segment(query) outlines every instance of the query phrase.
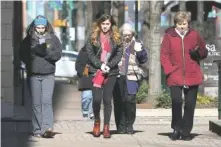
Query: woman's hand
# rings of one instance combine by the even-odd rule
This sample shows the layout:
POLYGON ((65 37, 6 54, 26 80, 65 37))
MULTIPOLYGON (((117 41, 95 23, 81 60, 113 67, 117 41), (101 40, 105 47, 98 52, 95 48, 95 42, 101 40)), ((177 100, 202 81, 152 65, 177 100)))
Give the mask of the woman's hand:
POLYGON ((101 66, 101 70, 105 73, 108 73, 110 69, 107 65, 103 63, 101 66))

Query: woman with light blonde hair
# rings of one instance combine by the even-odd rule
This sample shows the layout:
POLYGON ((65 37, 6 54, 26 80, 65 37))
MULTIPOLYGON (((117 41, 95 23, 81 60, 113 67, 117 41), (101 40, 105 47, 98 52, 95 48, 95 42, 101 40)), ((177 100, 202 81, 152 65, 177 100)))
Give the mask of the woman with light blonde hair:
POLYGON ((205 46, 205 42, 204 40, 197 31, 190 27, 190 13, 185 11, 180 11, 175 14, 174 21, 175 26, 167 29, 165 32, 161 46, 161 62, 164 72, 166 76, 167 84, 170 88, 171 97, 172 101, 172 119, 171 126, 174 131, 170 136, 171 140, 177 140, 181 138, 183 140, 188 141, 192 139, 191 132, 193 125, 194 112, 196 103, 198 89, 199 85, 203 82, 203 75, 200 66, 200 61, 207 57, 208 52, 205 46), (185 101, 184 111, 184 115, 182 117, 182 104, 183 102, 182 97, 182 93, 184 93, 185 101))
POLYGON ((121 59, 122 55, 122 49, 121 45, 120 34, 116 25, 116 24, 111 15, 104 14, 99 18, 97 22, 95 22, 89 39, 86 45, 86 51, 88 55, 89 61, 89 75, 94 76, 93 81, 92 79, 93 85, 92 89, 93 99, 93 108, 95 121, 94 123, 93 134, 95 138, 100 136, 100 109, 102 98, 104 105, 104 119, 103 138, 110 138, 111 136, 109 129, 109 124, 111 116, 112 106, 111 102, 113 89, 119 72, 118 65, 121 59))

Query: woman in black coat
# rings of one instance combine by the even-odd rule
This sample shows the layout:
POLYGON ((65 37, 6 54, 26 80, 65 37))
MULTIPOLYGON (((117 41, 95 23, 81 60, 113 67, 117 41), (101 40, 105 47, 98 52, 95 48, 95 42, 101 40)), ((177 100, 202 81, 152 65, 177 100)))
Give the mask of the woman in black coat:
POLYGON ((122 55, 122 49, 121 45, 120 34, 113 19, 111 15, 102 15, 98 21, 94 23, 94 26, 92 30, 92 33, 86 45, 86 50, 88 55, 89 61, 89 75, 94 76, 93 81, 92 93, 93 95, 93 108, 95 119, 93 131, 94 138, 100 136, 100 109, 102 98, 104 105, 104 117, 103 138, 109 138, 111 137, 109 129, 109 124, 111 116, 112 106, 111 102, 112 100, 112 94, 118 73, 119 73, 118 64, 120 62, 122 55))

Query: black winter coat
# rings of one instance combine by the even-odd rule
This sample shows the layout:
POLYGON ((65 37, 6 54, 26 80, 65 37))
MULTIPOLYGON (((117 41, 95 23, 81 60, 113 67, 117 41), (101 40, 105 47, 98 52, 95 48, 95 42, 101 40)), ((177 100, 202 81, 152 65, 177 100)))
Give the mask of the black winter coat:
POLYGON ((28 74, 29 75, 34 75, 32 74, 38 75, 53 74, 55 71, 55 64, 61 57, 62 47, 60 42, 56 35, 52 34, 48 34, 46 38, 46 43, 42 44, 39 44, 38 41, 37 37, 34 35, 27 35, 22 42, 20 48, 19 53, 21 61, 22 61, 25 63, 28 74))
POLYGON ((79 52, 75 65, 75 69, 77 72, 77 74, 79 77, 78 90, 81 91, 87 90, 91 90, 93 86, 92 81, 92 77, 93 79, 92 75, 91 75, 87 77, 83 75, 84 69, 86 65, 89 62, 88 57, 85 46, 79 51, 79 52))
MULTIPOLYGON (((101 69, 102 62, 100 60, 102 50, 100 41, 100 37, 98 37, 98 43, 97 45, 93 45, 90 39, 89 40, 86 45, 86 50, 88 55, 89 61, 89 74, 93 75, 94 74, 95 74, 98 69, 101 69)), ((118 44, 114 43, 113 39, 111 37, 110 41, 111 39, 111 54, 107 64, 108 67, 110 67, 110 71, 107 76, 116 75, 119 73, 118 64, 120 61, 122 57, 123 52, 122 45, 123 44, 118 44)))
POLYGON ((88 56, 86 50, 86 49, 84 46, 79 52, 77 59, 75 63, 75 70, 77 71, 77 75, 80 77, 84 76, 83 75, 84 68, 88 62, 89 60, 88 61, 88 56))

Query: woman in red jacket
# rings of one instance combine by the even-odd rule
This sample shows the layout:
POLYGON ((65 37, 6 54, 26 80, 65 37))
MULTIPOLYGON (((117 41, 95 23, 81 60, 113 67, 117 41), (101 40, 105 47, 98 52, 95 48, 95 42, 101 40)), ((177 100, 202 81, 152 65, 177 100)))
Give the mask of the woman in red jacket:
POLYGON ((190 13, 183 11, 178 11, 174 18, 174 22, 175 26, 168 29, 165 32, 161 47, 161 56, 160 58, 162 66, 167 77, 167 84, 170 88, 171 95, 172 101, 172 121, 171 126, 174 130, 170 137, 172 141, 173 140, 181 139, 186 140, 192 140, 190 133, 192 129, 193 125, 194 112, 197 98, 198 86, 202 83, 203 79, 203 75, 201 71, 200 64, 201 60, 207 57, 208 52, 205 46, 205 42, 202 38, 197 31, 189 27, 190 17, 190 13), (182 117, 182 92, 184 93, 185 99, 184 115, 182 117))

